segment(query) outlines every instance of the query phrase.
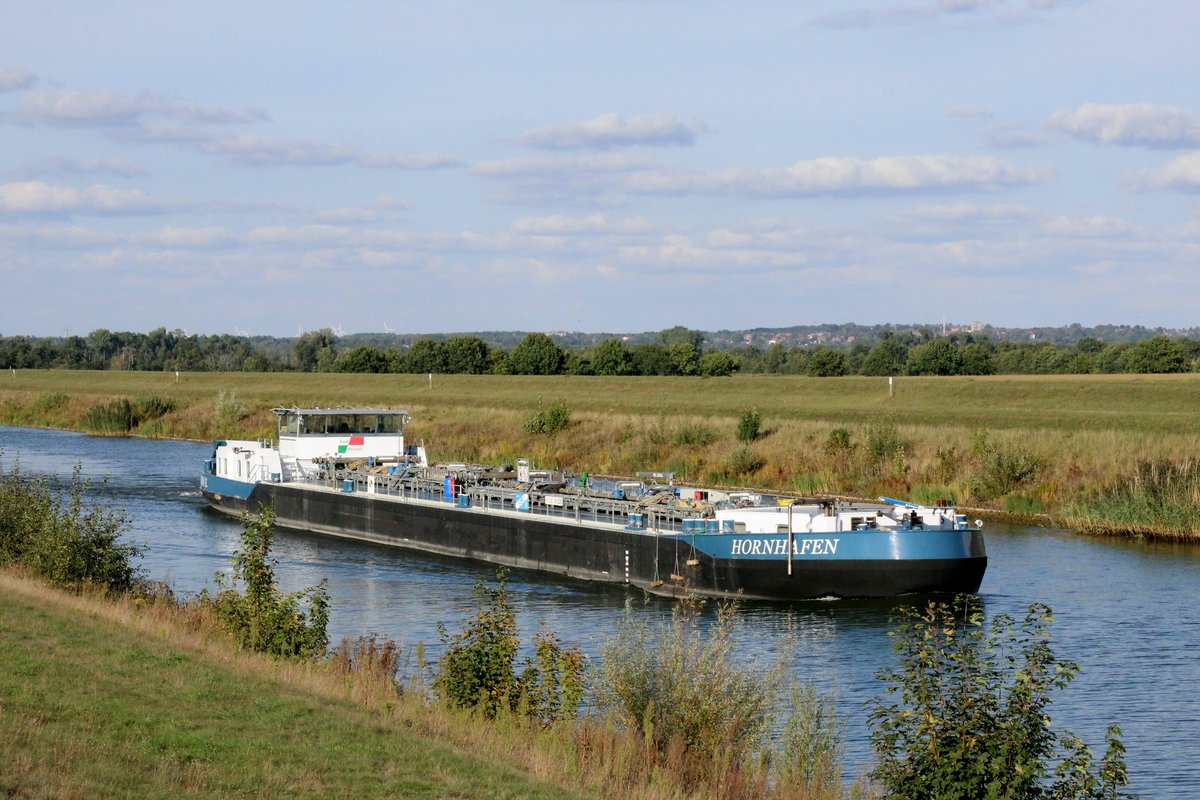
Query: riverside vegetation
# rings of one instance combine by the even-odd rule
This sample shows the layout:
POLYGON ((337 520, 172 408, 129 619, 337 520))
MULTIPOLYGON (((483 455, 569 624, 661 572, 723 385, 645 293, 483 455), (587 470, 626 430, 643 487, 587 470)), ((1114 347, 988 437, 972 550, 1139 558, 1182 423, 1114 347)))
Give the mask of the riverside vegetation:
POLYGON ((903 496, 925 502, 946 498, 964 506, 1043 518, 1081 531, 1195 539, 1200 525, 1200 375, 913 377, 897 380, 892 393, 884 379, 767 376, 712 378, 535 376, 297 374, 168 373, 21 371, 0 381, 0 423, 62 427, 94 432, 201 439, 220 437, 272 438, 275 405, 406 405, 413 415, 409 439, 428 442, 434 459, 504 463, 526 456, 541 466, 624 476, 645 469, 670 470, 683 481, 745 486, 798 495, 903 496))
POLYGON ((61 496, 13 467, 0 483, 0 631, 17 643, 0 668, 0 789, 6 796, 196 795, 565 797, 579 795, 643 798, 985 798, 1099 800, 1126 797, 1127 774, 1118 728, 1109 729, 1108 750, 1098 768, 1085 744, 1049 730, 1050 691, 1064 688, 1077 669, 1049 648, 1049 609, 1034 606, 1022 626, 998 616, 985 631, 977 606, 968 600, 911 612, 896 632, 899 666, 879 673, 894 701, 876 701, 872 735, 879 762, 871 775, 845 787, 840 766, 842 731, 829 699, 788 676, 786 651, 772 668, 735 659, 736 607, 722 606, 706 632, 690 599, 659 624, 629 613, 590 676, 581 653, 543 629, 518 678, 518 631, 501 572, 495 586, 477 585, 478 608, 456 635, 443 630, 442 658, 428 666, 419 645, 406 681, 399 646, 368 636, 325 650, 328 604, 321 586, 290 596, 277 590, 270 551, 271 515, 246 520, 232 575, 217 595, 184 600, 138 574, 121 539, 126 523, 73 486, 61 496), (48 530, 56 548, 95 554, 63 572, 39 556, 48 530), (593 690, 587 713, 579 714, 590 679, 593 690), (56 591, 32 581, 32 574, 60 585, 56 591))

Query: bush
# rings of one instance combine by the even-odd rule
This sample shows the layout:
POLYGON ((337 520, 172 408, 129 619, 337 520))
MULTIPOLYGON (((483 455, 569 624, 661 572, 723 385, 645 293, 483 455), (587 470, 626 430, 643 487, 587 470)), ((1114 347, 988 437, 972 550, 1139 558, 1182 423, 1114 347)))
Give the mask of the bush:
POLYGON ((735 663, 733 636, 737 620, 735 604, 719 604, 716 617, 706 637, 699 627, 699 606, 694 600, 678 603, 669 622, 651 624, 628 608, 615 636, 604 643, 601 665, 595 681, 596 705, 624 726, 639 731, 648 745, 661 753, 678 746, 704 763, 742 764, 763 743, 772 725, 772 707, 785 675, 783 659, 771 669, 735 663))
POLYGON ((275 514, 270 507, 262 507, 257 521, 246 514, 242 521, 241 547, 233 556, 233 578, 229 578, 218 572, 215 579, 220 591, 213 597, 205 590, 201 595, 201 605, 212 609, 225 629, 246 649, 282 656, 319 657, 325 653, 330 603, 325 581, 310 589, 288 594, 281 593, 276 584, 274 569, 276 562, 270 555, 275 514), (244 594, 235 588, 239 581, 246 585, 244 594))
POLYGON ((534 636, 535 655, 527 661, 519 682, 521 702, 527 715, 547 726, 558 720, 572 719, 576 716, 586 688, 584 658, 581 650, 577 647, 564 647, 560 640, 550 631, 542 629, 534 636))
POLYGON ((823 446, 823 450, 826 455, 843 455, 851 451, 854 447, 850 432, 844 428, 835 428, 829 434, 823 446))
POLYGON ((503 710, 521 710, 546 725, 560 719, 574 719, 585 688, 583 653, 576 647, 565 648, 553 634, 543 629, 535 638, 535 656, 527 660, 521 678, 517 680, 514 662, 520 647, 515 615, 506 586, 506 570, 497 571, 497 587, 491 588, 478 581, 473 588, 479 610, 473 620, 463 626, 460 633, 451 635, 440 622, 438 628, 444 649, 433 683, 434 692, 445 702, 457 707, 479 709, 487 718, 494 718, 503 710))
POLYGON ((875 699, 870 715, 872 741, 879 763, 872 773, 894 798, 991 798, 1076 800, 1125 797, 1120 789, 1128 783, 1117 726, 1109 728, 1109 748, 1097 777, 1091 774, 1092 753, 1069 732, 1058 737, 1050 728, 1051 691, 1065 688, 1079 670, 1075 663, 1057 658, 1049 647, 1050 608, 1040 604, 1031 605, 1021 625, 1007 615, 996 615, 985 629, 978 599, 963 596, 951 604, 931 603, 923 614, 914 609, 902 610, 902 622, 894 634, 900 666, 879 671, 889 699, 875 699))
POLYGON ((523 426, 526 433, 535 434, 549 434, 564 430, 570 426, 570 410, 563 401, 559 401, 546 410, 542 409, 539 402, 539 407, 523 426))
POLYGON ((676 445, 685 446, 705 446, 711 444, 717 440, 718 436, 715 430, 703 424, 690 422, 684 422, 675 430, 673 440, 676 445))
POLYGON ((214 410, 218 421, 223 425, 231 425, 244 419, 249 413, 244 403, 238 399, 236 391, 225 392, 223 389, 214 403, 214 410))
POLYGON ((744 446, 734 451, 730 456, 726 466, 728 473, 735 476, 748 476, 762 469, 766 463, 765 459, 760 456, 750 447, 744 446))
POLYGON ((1019 443, 1008 443, 991 441, 986 431, 981 431, 976 436, 974 445, 977 467, 971 478, 970 487, 973 495, 982 500, 989 500, 1005 496, 1035 478, 1041 469, 1042 463, 1027 447, 1019 443))
POLYGON ((438 628, 444 649, 433 684, 435 694, 453 706, 479 709, 489 718, 495 717, 500 709, 516 700, 517 683, 513 662, 520 646, 515 616, 506 587, 505 571, 497 572, 497 588, 491 589, 478 580, 472 589, 479 609, 474 619, 457 634, 451 635, 439 621, 438 628))
POLYGON ((140 577, 140 571, 132 562, 141 555, 142 548, 123 539, 128 534, 128 521, 124 513, 85 498, 89 487, 78 465, 74 469, 70 485, 65 493, 56 492, 45 478, 32 478, 22 475, 17 463, 10 471, 0 474, 0 564, 15 563, 26 565, 38 576, 55 585, 68 587, 97 586, 109 591, 124 592, 133 589, 140 577))
POLYGON ((760 435, 762 420, 760 412, 755 408, 743 410, 740 416, 738 423, 736 434, 737 440, 747 444, 752 443, 758 439, 760 435))
POLYGON ((817 694, 815 685, 810 683, 805 685, 792 685, 790 693, 790 709, 780 737, 781 749, 777 774, 781 784, 802 789, 805 797, 841 797, 841 764, 844 753, 843 723, 836 713, 834 699, 830 696, 817 694))

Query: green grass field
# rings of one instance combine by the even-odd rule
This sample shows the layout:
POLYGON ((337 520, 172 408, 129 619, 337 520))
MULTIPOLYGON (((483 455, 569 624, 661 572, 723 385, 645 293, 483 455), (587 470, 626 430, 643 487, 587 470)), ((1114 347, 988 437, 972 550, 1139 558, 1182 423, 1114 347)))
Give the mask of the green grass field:
MULTIPOLYGON (((1145 463, 1179 464, 1185 477, 1200 453, 1200 375, 1130 375, 938 377, 897 377, 891 397, 887 378, 815 378, 784 376, 739 376, 715 379, 488 376, 317 374, 191 373, 176 378, 173 373, 22 371, 0 375, 0 423, 80 428, 90 409, 115 398, 163 397, 175 401, 175 411, 138 425, 135 434, 201 439, 240 436, 272 436, 272 405, 375 405, 410 410, 409 440, 426 442, 433 458, 501 462, 525 456, 540 464, 605 474, 626 474, 645 469, 669 469, 687 481, 743 485, 796 494, 943 496, 974 506, 1030 514, 1046 513, 1089 529, 1181 536, 1196 536, 1195 514, 1170 514, 1168 522, 1105 524, 1113 504, 1092 501, 1121 495, 1145 463), (561 401, 571 410, 572 426, 553 435, 527 434, 522 425, 537 408, 561 401), (747 408, 757 408, 763 417, 763 435, 744 449, 734 436, 738 417, 747 408), (840 427, 849 435, 850 449, 830 450, 831 433, 840 427), (1032 471, 1012 467, 1032 462, 1032 471)), ((1192 486, 1185 479, 1171 503, 1186 505, 1189 491, 1200 501, 1200 478, 1192 486)))
POLYGON ((137 629, 94 603, 69 598, 22 579, 0 573, 0 644, 0 797, 151 797, 562 798, 579 796, 539 781, 498 759, 419 736, 399 719, 271 678, 268 660, 203 651, 171 631, 158 635, 137 629))

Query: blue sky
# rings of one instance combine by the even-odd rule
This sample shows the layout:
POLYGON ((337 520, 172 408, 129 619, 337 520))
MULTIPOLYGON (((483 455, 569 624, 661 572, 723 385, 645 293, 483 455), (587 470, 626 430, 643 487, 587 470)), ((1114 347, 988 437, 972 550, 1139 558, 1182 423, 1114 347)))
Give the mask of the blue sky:
POLYGON ((652 330, 679 324, 708 329, 842 322, 983 321, 1002 326, 1117 323, 1188 327, 1200 324, 1200 66, 1194 44, 1200 9, 1194 2, 1089 2, 1085 0, 890 0, 876 3, 731 3, 582 0, 548 3, 60 3, 8 2, 0 39, 0 335, 154 329, 287 335, 327 325, 353 331, 652 330))

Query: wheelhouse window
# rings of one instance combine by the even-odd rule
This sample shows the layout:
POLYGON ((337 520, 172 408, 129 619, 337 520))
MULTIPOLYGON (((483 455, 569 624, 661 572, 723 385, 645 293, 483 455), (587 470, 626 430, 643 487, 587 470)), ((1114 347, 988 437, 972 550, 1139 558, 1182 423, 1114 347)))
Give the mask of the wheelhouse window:
POLYGON ((376 415, 355 415, 354 432, 364 434, 372 434, 377 433, 379 417, 376 415))
POLYGON ((378 433, 395 434, 402 432, 402 419, 401 415, 394 415, 381 415, 379 419, 380 423, 378 433))
POLYGON ((279 420, 279 434, 294 436, 298 434, 299 430, 299 419, 298 415, 289 413, 280 415, 279 420))

